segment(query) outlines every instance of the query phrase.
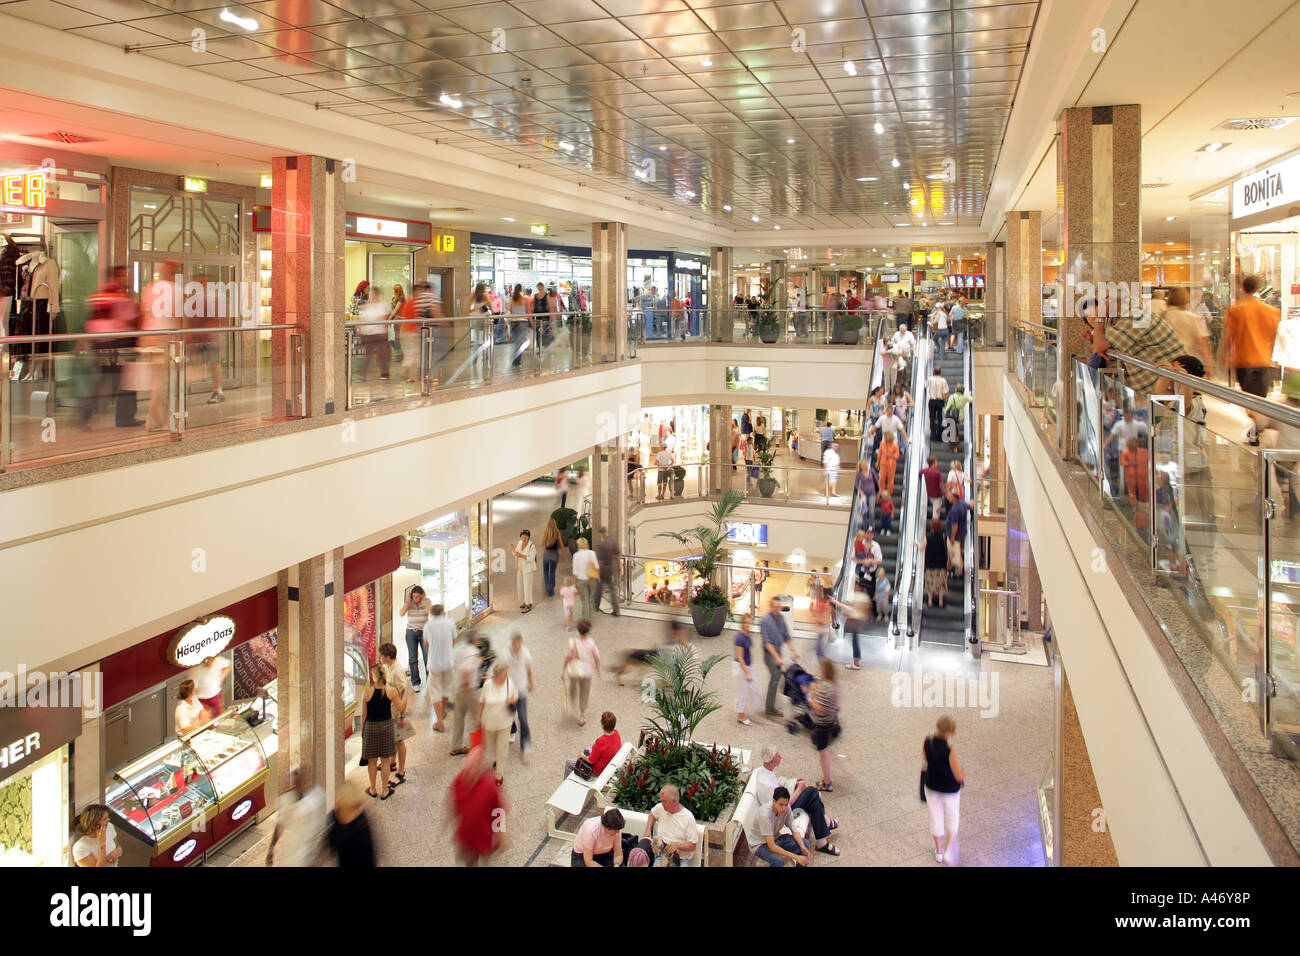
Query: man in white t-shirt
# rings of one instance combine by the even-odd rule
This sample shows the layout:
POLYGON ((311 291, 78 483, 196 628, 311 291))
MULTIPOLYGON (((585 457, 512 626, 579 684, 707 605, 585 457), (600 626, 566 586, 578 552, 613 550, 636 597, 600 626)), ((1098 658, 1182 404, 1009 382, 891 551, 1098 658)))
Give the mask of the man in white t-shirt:
POLYGON ((432 728, 439 733, 445 730, 444 720, 448 702, 455 688, 453 680, 454 656, 454 644, 457 636, 456 625, 445 615, 443 606, 438 604, 431 607, 430 618, 424 628, 425 659, 429 682, 434 696, 434 712, 437 719, 432 728))
POLYGON ((230 672, 230 663, 219 655, 206 659, 196 670, 194 676, 196 697, 207 711, 209 717, 217 717, 224 709, 222 695, 226 675, 230 672))
POLYGON ((657 500, 663 500, 669 488, 669 481, 672 476, 672 467, 674 463, 674 455, 667 445, 662 445, 655 457, 655 462, 658 467, 657 500))
POLYGON ((648 816, 646 828, 640 846, 658 865, 660 861, 652 848, 657 844, 662 845, 664 855, 670 862, 666 865, 693 866, 698 837, 695 818, 691 812, 680 803, 680 792, 676 786, 670 784, 663 787, 660 792, 661 801, 652 808, 648 816))
MULTIPOLYGON (((522 634, 515 632, 512 636, 510 647, 506 655, 508 674, 518 697, 515 716, 522 759, 527 763, 531 748, 531 737, 527 714, 527 703, 528 695, 534 688, 531 651, 525 646, 522 634)), ((515 737, 513 733, 510 740, 513 744, 515 737)))
POLYGON ((790 809, 790 792, 784 787, 777 787, 770 801, 757 807, 744 826, 751 852, 774 867, 785 867, 789 862, 797 866, 807 866, 811 861, 811 851, 807 848, 794 825, 793 815, 790 809))
POLYGON ((823 453, 822 460, 826 483, 826 496, 828 500, 833 497, 837 497, 836 489, 841 463, 838 443, 832 442, 829 448, 823 453))
POLYGON ((814 839, 814 848, 832 855, 839 855, 837 847, 828 847, 830 832, 838 828, 838 821, 828 818, 820 793, 815 787, 809 787, 804 778, 782 778, 776 772, 783 758, 777 747, 769 745, 763 748, 760 755, 761 766, 754 770, 754 795, 758 808, 770 803, 777 787, 785 787, 791 794, 790 810, 806 812, 810 818, 810 826, 814 839))
POLYGON ((900 453, 905 454, 907 449, 905 424, 893 411, 892 407, 886 410, 877 420, 873 430, 879 432, 881 436, 886 433, 892 433, 900 448, 900 453))

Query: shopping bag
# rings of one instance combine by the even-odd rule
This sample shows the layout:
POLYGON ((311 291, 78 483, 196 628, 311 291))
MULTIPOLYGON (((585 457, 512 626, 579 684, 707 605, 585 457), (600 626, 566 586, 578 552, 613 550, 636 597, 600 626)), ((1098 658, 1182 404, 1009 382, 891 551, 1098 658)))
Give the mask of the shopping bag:
POLYGON ((401 742, 409 739, 417 734, 415 728, 411 721, 404 717, 396 720, 394 724, 394 736, 395 742, 401 742))
POLYGON ((155 372, 159 374, 166 374, 166 367, 157 367, 154 362, 144 361, 126 362, 122 367, 120 382, 121 391, 132 392, 147 392, 152 390, 155 372))
POLYGON ((478 727, 470 733, 470 748, 480 747, 484 746, 485 735, 482 728, 478 727))

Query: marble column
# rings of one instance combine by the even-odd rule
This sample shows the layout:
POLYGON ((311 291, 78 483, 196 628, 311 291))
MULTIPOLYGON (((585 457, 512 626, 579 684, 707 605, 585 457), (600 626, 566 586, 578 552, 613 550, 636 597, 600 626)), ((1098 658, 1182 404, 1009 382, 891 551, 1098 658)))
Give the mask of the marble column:
POLYGON ((986 315, 983 331, 983 342, 986 347, 998 342, 1006 342, 1006 297, 1004 287, 1006 247, 1006 242, 990 242, 985 244, 985 311, 986 315))
POLYGON ((711 405, 709 409, 709 469, 708 488, 710 495, 720 495, 730 484, 731 472, 730 468, 731 458, 730 445, 732 405, 711 405))
POLYGON ((1105 820, 1104 811, 1090 757, 1070 690, 1067 665, 1060 692, 1062 696, 1059 771, 1058 778, 1055 782, 1061 793, 1061 833, 1054 835, 1062 866, 1093 867, 1119 865, 1112 838, 1105 820))
POLYGON ((620 222, 594 222, 592 226, 592 265, 593 361, 625 361, 629 355, 627 316, 627 226, 620 222))
MULTIPOLYGON (((1042 325, 1042 214, 1038 211, 1012 211, 1006 213, 1005 275, 1007 322, 1008 331, 1006 339, 1007 365, 1009 369, 1014 367, 1014 337, 1010 331, 1016 319, 1022 319, 1042 325)), ((986 289, 991 281, 986 278, 986 289)))
POLYGON ((344 650, 343 604, 344 556, 342 547, 306 560, 279 573, 278 677, 279 699, 278 754, 279 790, 288 786, 288 772, 297 766, 311 784, 324 787, 331 806, 335 788, 344 778, 344 650))
POLYGON ((813 267, 808 270, 808 286, 806 290, 806 303, 809 310, 819 309, 822 305, 822 275, 820 267, 813 267))
MULTIPOLYGON (((1141 108, 1137 105, 1066 108, 1059 117, 1056 143, 1058 215, 1061 223, 1063 288, 1061 299, 1057 384, 1068 382, 1073 361, 1090 357, 1092 351, 1081 335, 1086 323, 1077 315, 1080 301, 1096 296, 1101 312, 1112 319, 1140 305, 1141 271, 1140 192, 1141 164, 1141 108)), ((1076 418, 1074 390, 1061 385, 1058 403, 1058 441, 1062 449, 1072 447, 1076 418)))
POLYGON ((593 447, 591 459, 593 465, 592 486, 592 523, 596 538, 600 539, 599 529, 603 527, 618 542, 620 552, 626 551, 628 490, 626 464, 629 437, 622 435, 593 447))
POLYGON ((316 417, 341 413, 346 407, 345 311, 347 302, 344 266, 345 236, 345 190, 338 161, 317 156, 281 156, 272 160, 272 318, 274 324, 296 324, 302 333, 272 332, 273 406, 279 414, 316 417), (297 362, 306 363, 305 389, 297 362), (299 393, 304 392, 300 408, 299 393))
POLYGON ((768 271, 770 295, 768 301, 773 309, 783 310, 788 307, 786 278, 787 264, 785 260, 771 260, 768 264, 768 271))
POLYGON ((708 295, 709 319, 712 330, 709 339, 716 342, 733 342, 734 315, 731 309, 735 291, 732 277, 733 259, 732 249, 728 247, 712 247, 710 251, 710 265, 708 295))

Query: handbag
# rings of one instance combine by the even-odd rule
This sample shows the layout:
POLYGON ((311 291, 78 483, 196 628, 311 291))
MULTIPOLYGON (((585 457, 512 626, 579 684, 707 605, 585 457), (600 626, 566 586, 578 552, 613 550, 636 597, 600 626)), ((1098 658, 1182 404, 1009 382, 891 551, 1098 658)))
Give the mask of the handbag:
MULTIPOLYGON (((920 770, 919 787, 919 798, 922 803, 928 803, 925 792, 927 773, 927 769, 923 768, 920 770)), ((927 762, 928 760, 928 747, 930 738, 927 737, 923 745, 923 750, 925 751, 927 762)))
POLYGON ((416 735, 416 731, 411 721, 404 717, 394 720, 394 738, 395 742, 401 742, 407 740, 416 735))
POLYGON ((484 745, 485 733, 482 727, 478 727, 470 733, 470 748, 481 747, 484 745))
POLYGON ((571 680, 580 680, 587 676, 585 667, 582 662, 579 655, 576 639, 571 641, 574 651, 574 655, 565 665, 563 673, 564 677, 571 680))
POLYGON ((584 780, 590 780, 595 774, 594 767, 585 756, 577 759, 573 771, 578 777, 584 780))
POLYGON ((600 580, 600 569, 597 561, 592 561, 588 566, 587 572, 586 576, 588 580, 600 580))

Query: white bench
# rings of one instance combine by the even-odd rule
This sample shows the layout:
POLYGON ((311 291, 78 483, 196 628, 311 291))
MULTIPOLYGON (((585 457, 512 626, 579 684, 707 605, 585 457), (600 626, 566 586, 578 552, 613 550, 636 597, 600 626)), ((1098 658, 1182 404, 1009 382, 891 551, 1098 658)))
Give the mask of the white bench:
MULTIPOLYGON (((733 866, 735 853, 740 841, 746 838, 745 828, 758 805, 755 794, 757 775, 752 773, 740 798, 724 835, 723 845, 725 865, 729 867, 733 866)), ((811 821, 810 817, 804 810, 798 809, 794 811, 794 825, 800 837, 806 840, 811 821)))
MULTIPOLYGON (((619 808, 625 822, 623 832, 631 834, 640 839, 644 837, 646 826, 649 819, 649 814, 619 808)), ((697 821, 696 828, 697 839, 693 862, 693 866, 704 867, 708 865, 708 856, 709 850, 706 825, 697 821)))
POLYGON ((609 800, 603 792, 615 774, 627 763, 636 748, 631 742, 625 742, 601 773, 588 780, 584 780, 575 773, 570 773, 548 800, 546 805, 548 820, 547 831, 549 836, 572 842, 575 833, 558 829, 558 824, 563 815, 580 816, 585 808, 588 800, 594 794, 597 807, 602 808, 608 805, 609 800))

